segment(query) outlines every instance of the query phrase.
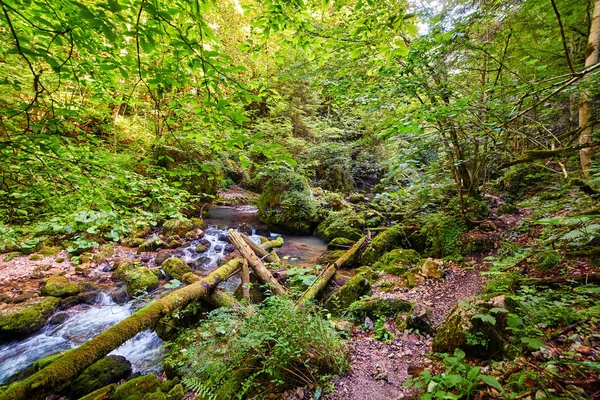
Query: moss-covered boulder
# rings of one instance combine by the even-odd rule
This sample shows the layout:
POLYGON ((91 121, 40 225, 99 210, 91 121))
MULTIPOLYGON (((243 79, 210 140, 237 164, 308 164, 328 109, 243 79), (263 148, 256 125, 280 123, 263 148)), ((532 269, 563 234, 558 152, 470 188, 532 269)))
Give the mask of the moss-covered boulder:
POLYGON ((160 238, 159 237, 155 237, 147 240, 142 244, 138 247, 138 252, 147 252, 156 251, 163 248, 167 248, 170 246, 160 238))
POLYGON ((168 392, 167 396, 167 400, 181 400, 186 396, 186 392, 182 384, 177 384, 168 392))
POLYGON ((102 400, 111 399, 110 395, 116 390, 117 386, 116 384, 113 384, 106 386, 95 391, 85 396, 80 398, 79 400, 102 400))
POLYGON ((365 226, 365 221, 357 215, 352 210, 346 210, 342 211, 329 213, 326 219, 319 224, 316 230, 316 235, 329 242, 337 238, 344 238, 356 241, 363 237, 363 230, 365 226))
POLYGON ((396 225, 378 234, 370 243, 361 256, 361 262, 366 265, 372 265, 385 253, 394 249, 399 248, 406 247, 406 234, 404 229, 402 226, 396 225))
POLYGON ((200 277, 192 272, 188 272, 184 274, 183 274, 181 278, 181 281, 186 284, 191 284, 201 279, 200 277))
POLYGON ((346 250, 327 250, 320 256, 319 257, 316 261, 318 265, 327 266, 335 262, 336 261, 346 253, 346 250))
POLYGON ((134 262, 126 260, 122 260, 117 263, 116 267, 111 276, 111 279, 118 281, 124 281, 126 278, 128 272, 136 268, 136 264, 134 262))
POLYGON ((49 278, 45 282, 45 286, 41 290, 41 294, 44 296, 48 296, 65 298, 71 296, 78 295, 81 291, 80 285, 73 283, 69 282, 66 277, 57 275, 49 278))
POLYGON ((351 304, 358 300, 362 297, 369 294, 371 291, 371 286, 368 280, 363 273, 358 273, 348 281, 330 297, 326 300, 326 308, 335 314, 341 314, 345 312, 351 304))
POLYGON ((128 272, 126 275, 126 290, 128 295, 131 296, 142 293, 148 292, 157 288, 159 284, 159 280, 152 270, 148 268, 144 267, 136 267, 128 272))
POLYGON ((411 310, 413 306, 411 303, 401 299, 393 298, 387 299, 376 296, 369 296, 361 299, 351 304, 348 309, 350 315, 355 321, 362 322, 367 317, 371 318, 374 321, 384 316, 387 317, 395 317, 398 313, 407 312, 411 310))
POLYGON ((156 392, 160 384, 155 374, 149 374, 133 379, 132 379, 117 387, 114 393, 110 396, 109 400, 141 400, 146 394, 156 392))
POLYGON ((306 179, 300 175, 288 170, 276 170, 265 185, 263 191, 258 200, 258 219, 269 226, 289 233, 304 235, 310 234, 320 217, 317 204, 312 195, 306 179))
POLYGON ((352 245, 356 242, 353 240, 341 237, 338 237, 329 242, 328 246, 327 247, 328 250, 346 250, 352 247, 352 245))
POLYGON ((421 274, 427 277, 432 278, 439 279, 443 278, 445 274, 444 269, 444 262, 438 259, 428 258, 423 263, 420 269, 421 274))
POLYGON ((142 400, 165 400, 168 398, 167 397, 164 393, 160 391, 157 391, 153 393, 149 393, 145 394, 142 400))
POLYGON ((185 219, 176 219, 167 221, 163 224, 164 234, 166 237, 177 235, 183 238, 187 232, 191 231, 195 228, 195 224, 192 220, 183 218, 185 219))
POLYGON ((501 354, 504 348, 504 342, 502 335, 505 325, 504 313, 499 312, 491 314, 490 309, 505 309, 506 306, 504 296, 498 296, 486 301, 476 297, 463 300, 454 308, 438 328, 432 344, 432 351, 437 352, 444 352, 451 353, 457 348, 462 349, 468 356, 485 357, 501 354))
POLYGON ((404 273, 409 269, 421 263, 422 259, 416 251, 411 249, 395 249, 381 256, 378 262, 373 264, 373 269, 376 270, 385 272, 394 275, 400 275, 404 273))
POLYGON ((131 363, 123 356, 110 355, 103 358, 86 369, 72 382, 71 387, 72 396, 78 398, 86 395, 113 383, 116 383, 123 379, 127 378, 131 375, 132 371, 131 363))
POLYGON ((372 283, 376 281, 379 277, 378 273, 371 268, 367 266, 362 266, 358 268, 354 271, 358 274, 360 273, 362 274, 372 283))
POLYGON ((60 303, 60 299, 56 297, 38 297, 16 304, 0 304, 0 341, 5 341, 18 339, 22 336, 32 333, 44 327, 47 320, 54 312, 60 303))
POLYGON ((180 258, 172 257, 167 259, 161 264, 161 268, 167 275, 171 279, 176 279, 182 281, 183 275, 187 273, 192 272, 192 270, 185 261, 180 258))

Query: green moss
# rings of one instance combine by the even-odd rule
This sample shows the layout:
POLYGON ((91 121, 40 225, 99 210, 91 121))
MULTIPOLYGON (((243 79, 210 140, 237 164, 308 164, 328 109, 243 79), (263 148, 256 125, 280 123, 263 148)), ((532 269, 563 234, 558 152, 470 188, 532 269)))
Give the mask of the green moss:
POLYGON ((327 245, 328 250, 340 250, 349 249, 356 242, 353 240, 341 237, 338 237, 329 242, 328 247, 327 245))
POLYGON ((443 261, 430 258, 428 258, 422 265, 420 270, 422 275, 426 276, 431 278, 440 279, 444 277, 444 265, 443 261))
POLYGON ((126 278, 127 273, 135 268, 136 266, 134 262, 124 260, 119 262, 118 263, 116 269, 115 269, 110 277, 114 280, 120 281, 124 281, 126 278))
POLYGON ((377 296, 372 296, 364 298, 353 303, 348 307, 349 314, 355 321, 362 322, 367 316, 375 321, 381 317, 395 317, 398 313, 410 311, 412 308, 412 304, 402 299, 384 299, 377 296))
POLYGON ((463 259, 461 252, 462 245, 461 236, 466 230, 466 226, 463 220, 451 215, 447 215, 441 212, 427 215, 421 219, 422 228, 421 232, 427 238, 428 250, 433 257, 440 258, 447 258, 458 261, 463 259))
POLYGON ((104 262, 105 261, 109 258, 113 256, 114 252, 114 247, 105 245, 101 247, 97 253, 92 256, 92 261, 99 264, 104 262))
POLYGON ((383 254, 396 248, 403 247, 406 240, 406 236, 403 226, 396 225, 378 234, 371 242, 362 255, 361 260, 362 264, 371 265, 377 261, 383 254))
POLYGON ((544 180, 546 180, 552 176, 544 166, 534 163, 527 163, 529 164, 518 165, 508 168, 502 178, 498 179, 497 186, 502 193, 502 197, 509 201, 522 200, 526 194, 536 190, 544 180))
POLYGON ((38 261, 44 258, 42 254, 32 254, 29 258, 30 261, 38 261))
POLYGON ((326 250, 317 260, 317 264, 325 266, 327 266, 335 262, 346 253, 347 250, 326 250))
POLYGON ((167 396, 163 393, 159 391, 152 393, 148 393, 144 395, 143 400, 166 400, 167 398, 167 396))
POLYGON ((356 193, 354 193, 349 196, 349 201, 354 204, 357 204, 365 201, 364 197, 362 194, 356 193))
POLYGON ((129 271, 126 275, 126 285, 127 295, 132 296, 141 293, 147 292, 157 288, 159 283, 158 277, 148 268, 141 267, 137 267, 129 271))
POLYGON ((145 241, 143 244, 139 245, 138 252, 147 252, 154 251, 158 250, 162 248, 169 248, 168 244, 158 237, 154 237, 145 241))
POLYGON ((110 355, 103 358, 86 369, 75 379, 71 385, 71 390, 74 396, 80 397, 109 385, 117 382, 130 376, 132 372, 131 363, 122 356, 116 356, 110 355))
POLYGON ((71 296, 76 295, 80 293, 81 289, 79 285, 74 283, 70 283, 67 278, 63 276, 56 275, 51 277, 46 280, 45 285, 41 290, 41 294, 44 296, 48 296, 59 297, 63 298, 71 296))
POLYGON ((385 254, 373 265, 373 269, 385 272, 394 275, 400 275, 407 271, 410 268, 421 263, 422 261, 421 257, 415 250, 409 249, 395 249, 385 254))
POLYGON ((110 396, 110 400, 142 400, 146 394, 155 392, 159 386, 159 382, 156 376, 152 374, 148 374, 134 379, 132 379, 117 387, 114 393, 110 396))
POLYGON ((186 284, 191 284, 201 279, 200 278, 200 277, 196 275, 192 272, 188 272, 184 274, 183 274, 181 278, 181 281, 186 284))
POLYGON ((196 245, 195 251, 198 253, 202 253, 208 250, 209 249, 205 246, 201 244, 200 243, 197 247, 196 245))
POLYGON ((45 325, 46 321, 59 305, 61 299, 54 297, 37 297, 18 304, 4 304, 0 305, 0 339, 5 340, 9 340, 18 339, 19 335, 25 335, 36 331, 40 329, 45 325))
POLYGON ((181 400, 185 397, 186 393, 186 392, 182 384, 177 384, 168 392, 167 396, 167 400, 181 400))
POLYGON ((371 268, 367 266, 363 266, 356 269, 356 273, 359 274, 359 273, 364 275, 366 279, 368 279, 371 283, 375 281, 379 278, 379 275, 371 268))
POLYGON ((177 219, 173 220, 169 220, 164 223, 163 227, 165 236, 172 236, 177 235, 181 237, 184 237, 186 233, 194 229, 195 225, 193 221, 188 219, 177 219))
POLYGON ((364 274, 358 273, 347 282, 332 295, 327 301, 325 305, 333 314, 343 314, 349 306, 357 300, 371 292, 371 286, 368 279, 366 278, 364 274))
POLYGON ((192 272, 192 270, 183 259, 172 257, 164 261, 161 265, 161 269, 166 273, 168 277, 172 279, 176 279, 181 281, 184 274, 192 272))
POLYGON ((173 378, 175 379, 168 379, 160 383, 159 390, 164 393, 167 393, 171 391, 180 381, 178 377, 173 378))
POLYGON ((95 391, 79 399, 80 400, 102 400, 109 399, 112 397, 108 397, 116 390, 117 386, 115 384, 111 384, 111 385, 106 386, 95 391))
POLYGON ((316 235, 329 242, 337 238, 344 238, 356 241, 363 237, 363 230, 365 226, 365 221, 357 215, 352 210, 343 210, 345 211, 331 212, 324 221, 319 224, 316 230, 316 235))

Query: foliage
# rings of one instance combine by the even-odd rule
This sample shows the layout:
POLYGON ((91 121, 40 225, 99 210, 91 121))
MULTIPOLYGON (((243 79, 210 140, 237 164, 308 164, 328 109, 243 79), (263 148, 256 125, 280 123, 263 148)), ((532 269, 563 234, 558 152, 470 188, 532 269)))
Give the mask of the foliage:
POLYGON ((439 258, 444 257, 453 260, 462 259, 461 250, 462 243, 460 239, 461 234, 466 230, 466 226, 464 222, 456 217, 439 212, 422 216, 422 230, 426 236, 430 251, 432 255, 439 258))

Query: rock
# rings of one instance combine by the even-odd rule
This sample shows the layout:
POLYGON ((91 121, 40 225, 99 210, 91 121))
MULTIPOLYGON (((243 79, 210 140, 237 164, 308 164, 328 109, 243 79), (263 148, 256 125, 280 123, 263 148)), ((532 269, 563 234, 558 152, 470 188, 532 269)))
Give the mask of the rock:
POLYGON ((352 240, 342 237, 337 237, 339 238, 335 238, 328 244, 327 249, 330 250, 347 250, 352 247, 352 245, 356 242, 352 240))
POLYGON ((358 193, 354 193, 350 195, 348 199, 350 203, 357 204, 365 201, 365 197, 362 195, 358 193))
POLYGON ((181 237, 185 236, 186 233, 193 230, 195 227, 194 223, 188 219, 177 219, 173 220, 169 220, 164 223, 163 226, 165 236, 172 236, 177 235, 181 237))
POLYGON ((415 250, 409 249, 395 249, 384 254, 379 260, 379 261, 373 264, 373 269, 382 271, 394 275, 400 275, 406 272, 410 268, 421 263, 422 260, 420 256, 415 250))
POLYGON ((374 329, 374 322, 367 316, 364 321, 364 326, 367 331, 370 331, 374 329))
POLYGON ((421 274, 427 277, 433 278, 440 279, 444 277, 444 262, 438 259, 428 258, 421 267, 421 274))
POLYGON ((208 239, 204 238, 203 238, 198 241, 199 245, 202 245, 206 247, 207 249, 211 247, 211 243, 208 239))
POLYGON ((200 277, 196 275, 192 272, 188 272, 184 274, 183 274, 181 279, 181 283, 182 282, 186 284, 191 284, 201 279, 200 278, 200 277))
POLYGON ((158 389, 159 383, 157 377, 153 374, 149 374, 132 379, 117 387, 115 391, 110 398, 110 400, 137 400, 142 399, 145 394, 154 392, 158 389))
POLYGON ((136 268, 136 264, 134 262, 127 260, 122 260, 117 263, 114 271, 111 276, 111 279, 118 281, 124 281, 128 272, 136 268))
POLYGON ((234 245, 228 243, 224 246, 223 251, 224 254, 229 254, 234 252, 235 250, 235 246, 232 246, 234 245))
POLYGON ((379 277, 378 273, 372 270, 369 266, 363 266, 358 268, 355 271, 356 274, 363 274, 364 277, 371 283, 375 282, 379 277))
POLYGON ((350 305, 364 296, 369 294, 371 291, 371 286, 368 280, 364 275, 359 273, 350 279, 346 284, 342 286, 327 299, 325 303, 325 307, 334 314, 340 314, 345 312, 350 305))
POLYGON ((157 266, 161 266, 165 260, 169 258, 174 256, 174 252, 167 250, 159 250, 159 251, 156 256, 154 261, 157 266))
POLYGON ((81 288, 77 284, 69 282, 65 276, 56 275, 49 278, 45 281, 45 286, 41 289, 41 293, 43 296, 62 297, 67 297, 71 296, 76 295, 80 292, 81 288))
POLYGON ((99 251, 92 256, 92 261, 93 261, 98 264, 105 262, 108 259, 114 255, 114 248, 115 247, 103 245, 99 250, 99 251))
POLYGON ((55 260, 56 263, 63 263, 65 259, 63 258, 65 257, 57 257, 55 260))
POLYGON ((372 265, 385 253, 397 248, 405 247, 406 243, 406 234, 404 228, 398 225, 395 225, 378 234, 370 243, 361 256, 361 262, 366 265, 372 265))
POLYGON ((414 272, 406 272, 404 275, 408 287, 412 288, 416 286, 420 286, 425 284, 425 279, 422 275, 413 273, 414 272))
POLYGON ((388 317, 395 317, 398 313, 411 311, 412 307, 412 304, 404 300, 395 298, 391 299, 384 299, 377 296, 370 296, 354 302, 348 308, 349 315, 356 321, 361 321, 367 316, 374 320, 376 320, 383 316, 388 317))
POLYGON ((161 264, 161 269, 165 272, 170 279, 176 279, 180 281, 182 280, 182 276, 188 272, 192 272, 192 268, 183 260, 179 258, 172 257, 164 261, 162 265, 161 264))
POLYGON ((453 353, 456 348, 461 348, 468 356, 483 357, 502 354, 504 348, 504 341, 501 335, 505 326, 504 315, 500 313, 493 314, 496 320, 495 326, 479 318, 472 318, 477 314, 488 314, 491 308, 507 308, 504 296, 498 296, 487 301, 477 298, 465 299, 454 308, 438 328, 432 344, 432 351, 437 352, 453 353))
POLYGON ((408 315, 406 319, 406 328, 416 330, 423 334, 431 334, 431 335, 435 333, 435 329, 433 325, 432 314, 431 310, 424 306, 420 304, 416 304, 408 315))
POLYGON ((0 341, 16 340, 23 336, 34 332, 44 327, 48 318, 52 315, 58 306, 60 299, 55 297, 37 297, 18 304, 9 305, 7 304, 0 304, 0 341))
POLYGON ((125 290, 116 290, 111 293, 111 297, 114 302, 120 305, 124 304, 127 302, 128 298, 127 294, 125 290))
POLYGON ((40 253, 45 256, 56 256, 61 251, 61 247, 47 245, 43 245, 40 250, 40 253))
POLYGON ((79 399, 80 400, 103 400, 110 399, 110 395, 116 390, 117 386, 116 384, 111 384, 95 391, 79 399))
POLYGON ((163 393, 159 391, 151 393, 146 393, 142 399, 143 400, 166 400, 166 395, 163 393))
POLYGON ((376 364, 374 373, 370 374, 374 380, 383 380, 387 382, 388 380, 388 373, 386 369, 382 367, 378 364, 376 364))
POLYGON ((182 384, 177 384, 168 392, 167 396, 167 400, 181 400, 185 397, 186 393, 186 392, 182 384))
POLYGON ((167 248, 169 247, 167 243, 165 243, 162 239, 158 237, 154 237, 145 241, 144 243, 139 246, 138 251, 139 252, 147 252, 156 251, 162 248, 167 248))
POLYGON ((365 221, 362 219, 351 210, 346 210, 342 211, 329 213, 326 219, 317 226, 316 235, 329 242, 337 238, 343 238, 356 241, 363 237, 362 229, 365 227, 365 221))
POLYGON ((66 321, 69 317, 67 313, 62 312, 54 315, 48 322, 49 325, 59 325, 66 321))
POLYGON ((81 293, 75 296, 68 297, 61 300, 60 307, 62 309, 66 309, 74 306, 80 304, 85 304, 92 305, 96 303, 98 299, 99 295, 97 292, 84 292, 86 293, 81 293))
POLYGON ((137 267, 127 272, 126 277, 126 290, 128 295, 131 296, 144 292, 147 292, 157 288, 159 284, 158 278, 149 268, 143 267, 137 267))
POLYGON ((342 256, 346 253, 346 250, 327 250, 316 260, 317 264, 325 266, 328 266, 336 261, 342 256))
POLYGON ((75 398, 79 398, 113 383, 118 383, 120 380, 128 378, 132 373, 131 363, 123 356, 110 355, 103 358, 86 369, 72 382, 71 387, 72 394, 75 398))
POLYGON ((207 247, 201 244, 200 244, 195 247, 196 254, 197 253, 202 253, 207 251, 208 249, 207 247))
POLYGON ((142 238, 125 238, 121 240, 121 244, 126 247, 131 247, 133 248, 142 246, 145 242, 146 241, 142 238))

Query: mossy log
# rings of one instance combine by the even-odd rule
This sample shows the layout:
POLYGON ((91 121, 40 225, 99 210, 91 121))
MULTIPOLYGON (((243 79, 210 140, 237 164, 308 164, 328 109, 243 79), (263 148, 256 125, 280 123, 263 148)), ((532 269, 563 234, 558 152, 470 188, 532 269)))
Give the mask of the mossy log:
POLYGON ((273 251, 269 252, 255 243, 243 233, 240 233, 241 236, 246 243, 254 252, 261 260, 265 260, 266 262, 277 263, 281 261, 277 254, 273 251))
POLYGON ((302 306, 314 299, 318 294, 328 283, 335 274, 337 270, 353 260, 354 257, 366 241, 366 237, 364 237, 359 240, 336 261, 329 266, 324 272, 303 295, 297 305, 302 306))
POLYGON ((229 233, 229 237, 233 245, 248 262, 262 282, 271 286, 271 288, 275 294, 282 295, 287 293, 286 289, 274 278, 272 274, 265 266, 257 255, 246 242, 240 233, 230 228, 229 233))
POLYGON ((205 297, 221 282, 241 267, 241 260, 231 260, 211 273, 211 274, 195 283, 182 288, 138 310, 134 314, 115 325, 93 339, 74 349, 43 369, 24 380, 13 384, 0 394, 0 400, 29 400, 42 399, 51 394, 59 392, 68 386, 82 371, 143 330, 153 327, 160 319, 168 315, 177 309, 184 307, 194 300, 205 297))
POLYGON ((270 240, 263 243, 262 242, 262 246, 265 250, 269 251, 273 249, 274 248, 279 248, 283 246, 284 244, 284 240, 282 236, 278 236, 276 239, 270 240))

